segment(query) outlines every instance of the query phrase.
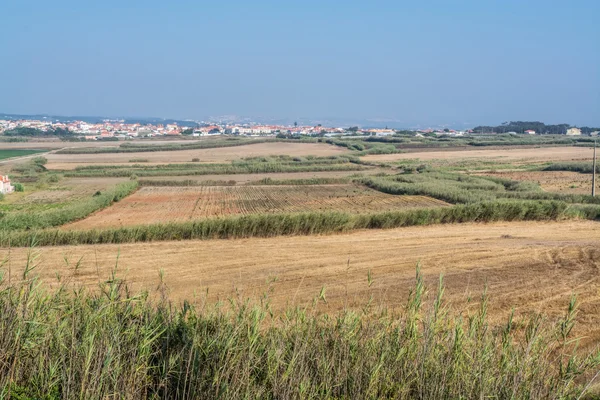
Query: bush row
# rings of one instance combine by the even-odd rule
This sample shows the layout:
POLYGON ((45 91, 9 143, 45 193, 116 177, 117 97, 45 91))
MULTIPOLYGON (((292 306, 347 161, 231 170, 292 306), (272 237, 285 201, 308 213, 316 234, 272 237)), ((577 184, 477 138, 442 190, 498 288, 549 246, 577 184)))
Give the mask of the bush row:
POLYGON ((348 163, 342 163, 307 165, 299 165, 276 163, 256 163, 233 165, 219 165, 203 164, 195 168, 181 167, 183 168, 134 168, 130 167, 120 168, 104 168, 86 169, 62 172, 65 177, 129 177, 133 175, 140 177, 161 176, 182 176, 241 174, 265 173, 286 172, 309 172, 332 171, 359 171, 366 168, 357 164, 346 162, 348 163))
MULTIPOLYGON (((563 163, 553 163, 544 168, 545 171, 570 171, 584 173, 590 173, 591 175, 592 169, 592 162, 565 162, 563 163)), ((600 174, 600 161, 596 166, 596 172, 600 174)))
POLYGON ((419 209, 368 214, 353 214, 338 212, 319 212, 288 214, 260 214, 221 218, 215 218, 179 223, 159 224, 96 230, 78 231, 70 231, 58 229, 29 231, 0 231, 0 246, 27 246, 34 242, 44 246, 114 243, 125 243, 178 240, 241 238, 256 237, 268 237, 286 235, 301 235, 322 234, 362 229, 381 229, 408 226, 447 223, 528 220, 552 220, 564 216, 567 207, 565 203, 552 201, 497 201, 450 207, 419 209))

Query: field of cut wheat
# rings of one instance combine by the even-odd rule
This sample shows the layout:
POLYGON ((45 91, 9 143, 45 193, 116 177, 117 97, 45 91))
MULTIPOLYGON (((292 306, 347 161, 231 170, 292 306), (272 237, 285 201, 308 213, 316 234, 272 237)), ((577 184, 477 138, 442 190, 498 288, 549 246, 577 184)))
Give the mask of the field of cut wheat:
POLYGON ((420 207, 433 207, 446 206, 447 203, 425 196, 393 196, 355 185, 338 184, 330 185, 224 186, 184 187, 145 187, 122 201, 83 220, 69 225, 67 229, 88 229, 140 225, 155 223, 176 222, 220 216, 257 214, 287 212, 322 211, 371 212, 420 207))

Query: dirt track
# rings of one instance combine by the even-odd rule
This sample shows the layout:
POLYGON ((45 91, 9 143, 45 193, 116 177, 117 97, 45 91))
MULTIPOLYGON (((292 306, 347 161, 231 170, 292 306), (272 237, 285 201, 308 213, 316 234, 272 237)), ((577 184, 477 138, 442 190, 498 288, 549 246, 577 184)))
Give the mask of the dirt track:
MULTIPOLYGON (((271 299, 275 308, 281 308, 287 304, 309 304, 325 286, 328 303, 318 306, 323 310, 335 310, 345 306, 363 306, 372 294, 376 305, 398 306, 403 304, 414 280, 415 266, 419 261, 429 283, 435 285, 440 274, 444 273, 447 286, 447 297, 456 307, 463 308, 469 295, 475 302, 487 281, 491 298, 490 314, 495 318, 503 319, 514 305, 518 314, 533 311, 540 311, 554 315, 562 313, 572 292, 576 292, 581 303, 580 332, 589 335, 587 340, 600 339, 600 327, 597 323, 600 312, 600 223, 588 221, 566 221, 447 225, 366 231, 340 235, 236 240, 194 241, 117 245, 39 248, 41 264, 37 270, 47 282, 55 282, 55 274, 92 286, 108 278, 119 256, 118 273, 132 283, 133 287, 155 290, 160 269, 164 270, 166 283, 174 300, 193 299, 201 303, 207 294, 209 301, 237 296, 255 298, 272 288, 271 299), (368 288, 367 275, 370 269, 375 283, 368 288), (81 268, 74 274, 74 266, 81 257, 81 268), (65 256, 71 266, 66 267, 65 256)), ((24 263, 26 249, 12 249, 11 257, 12 276, 18 276, 24 263)), ((0 260, 8 256, 8 250, 0 249, 0 260)))

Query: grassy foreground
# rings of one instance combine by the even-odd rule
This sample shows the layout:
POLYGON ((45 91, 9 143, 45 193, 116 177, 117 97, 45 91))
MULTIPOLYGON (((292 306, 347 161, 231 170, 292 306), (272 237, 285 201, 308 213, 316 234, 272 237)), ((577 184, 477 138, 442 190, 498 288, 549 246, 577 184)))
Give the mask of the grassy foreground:
MULTIPOLYGON (((490 326, 487 315, 488 300, 484 292, 477 311, 456 313, 443 300, 444 287, 441 279, 437 292, 429 294, 418 268, 415 285, 402 311, 376 310, 367 305, 360 311, 346 310, 332 316, 318 313, 319 302, 327 300, 323 292, 307 309, 294 308, 276 315, 271 311, 267 294, 258 304, 232 300, 228 306, 204 306, 199 309, 187 303, 177 307, 169 303, 162 283, 158 289, 161 301, 151 304, 146 293, 130 294, 123 282, 115 278, 101 285, 98 291, 70 290, 64 285, 53 291, 47 291, 30 275, 36 264, 32 256, 20 284, 9 285, 0 280, 0 398, 29 399, 93 399, 116 398, 131 399, 186 398, 337 399, 366 398, 557 399, 581 398, 599 376, 600 352, 578 354, 571 334, 577 312, 575 297, 569 304, 563 317, 554 321, 537 314, 525 319, 509 317, 502 326, 490 326)), ((364 284, 370 286, 373 278, 369 276, 364 284)))
POLYGON ((23 231, 0 230, 0 246, 26 247, 34 242, 42 246, 142 242, 176 240, 243 238, 252 237, 269 237, 287 235, 304 235, 343 232, 359 229, 381 229, 408 226, 444 223, 507 221, 530 220, 554 220, 567 216, 568 207, 564 202, 550 201, 512 201, 506 200, 438 208, 415 209, 368 214, 356 214, 337 212, 315 212, 291 214, 256 214, 237 217, 215 218, 179 223, 159 224, 96 230, 72 231, 58 229, 23 231))

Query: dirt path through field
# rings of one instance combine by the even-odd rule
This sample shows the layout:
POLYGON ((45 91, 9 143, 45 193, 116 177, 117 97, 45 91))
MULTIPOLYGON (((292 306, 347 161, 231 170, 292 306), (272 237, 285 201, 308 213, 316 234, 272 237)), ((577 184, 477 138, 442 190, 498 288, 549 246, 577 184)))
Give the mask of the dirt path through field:
MULTIPOLYGON (((490 311, 493 318, 503 319, 514 305, 518 314, 539 310, 555 316, 562 313, 572 292, 577 293, 581 305, 580 332, 589 335, 588 340, 600 339, 600 223, 588 221, 567 221, 563 222, 533 222, 445 225, 364 231, 338 235, 234 240, 191 241, 138 244, 39 248, 40 267, 36 271, 49 283, 55 282, 55 275, 91 286, 109 278, 118 258, 118 274, 128 280, 134 288, 154 290, 158 282, 159 270, 163 270, 171 298, 177 301, 188 299, 199 302, 221 300, 235 296, 256 298, 272 289, 270 297, 275 309, 280 309, 289 304, 310 304, 324 286, 328 303, 319 305, 319 309, 331 311, 345 306, 358 307, 365 304, 372 295, 375 305, 399 306, 403 304, 413 283, 416 263, 420 262, 428 282, 434 287, 440 274, 444 273, 449 301, 458 308, 474 307, 487 281, 491 298, 490 311), (366 280, 370 270, 374 282, 370 288, 366 280), (73 269, 79 259, 82 263, 78 270, 73 269), (474 301, 470 304, 465 300, 470 297, 474 301)), ((10 253, 12 276, 19 276, 25 261, 26 249, 13 249, 10 253)), ((0 261, 9 255, 8 249, 0 249, 0 261)))

